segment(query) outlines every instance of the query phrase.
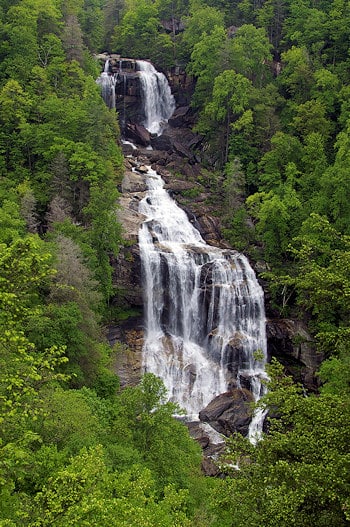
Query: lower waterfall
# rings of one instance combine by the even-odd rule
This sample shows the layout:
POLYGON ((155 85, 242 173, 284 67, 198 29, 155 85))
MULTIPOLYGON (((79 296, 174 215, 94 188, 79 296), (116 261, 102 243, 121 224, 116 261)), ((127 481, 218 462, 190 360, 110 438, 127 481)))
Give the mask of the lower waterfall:
MULTIPOLYGON (((149 168, 147 180, 148 190, 146 197, 141 201, 139 211, 147 217, 139 231, 139 243, 141 256, 144 288, 146 333, 143 351, 143 369, 162 378, 171 399, 179 404, 185 411, 188 420, 197 420, 199 412, 216 396, 234 387, 249 388, 256 401, 265 391, 261 381, 265 376, 264 369, 266 358, 265 318, 263 292, 246 257, 233 250, 220 249, 206 244, 198 231, 190 222, 185 213, 168 194, 163 187, 163 181, 157 173, 149 168)), ((264 416, 256 414, 251 423, 251 433, 258 433, 264 416)))
POLYGON ((138 60, 137 65, 139 72, 142 92, 143 110, 145 117, 144 126, 150 133, 160 135, 163 126, 174 112, 175 106, 175 101, 167 80, 164 74, 157 71, 151 63, 143 60, 138 60))

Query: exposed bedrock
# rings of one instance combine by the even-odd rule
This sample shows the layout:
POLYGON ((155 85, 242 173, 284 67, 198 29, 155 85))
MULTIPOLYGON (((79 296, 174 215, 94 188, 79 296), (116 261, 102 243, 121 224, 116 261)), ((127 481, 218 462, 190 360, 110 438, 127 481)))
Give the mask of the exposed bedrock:
POLYGON ((323 353, 317 353, 315 344, 306 327, 305 323, 301 321, 293 319, 276 319, 267 319, 267 335, 268 353, 269 357, 274 356, 284 365, 286 369, 297 381, 302 383, 306 389, 313 391, 317 389, 319 385, 319 380, 315 374, 324 358, 323 353))

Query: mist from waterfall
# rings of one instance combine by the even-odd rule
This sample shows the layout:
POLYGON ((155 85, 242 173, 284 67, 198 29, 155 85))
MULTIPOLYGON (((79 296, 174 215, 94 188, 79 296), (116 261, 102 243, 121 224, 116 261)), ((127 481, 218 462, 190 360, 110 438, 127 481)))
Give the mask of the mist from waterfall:
POLYGON ((143 60, 137 60, 137 67, 139 71, 142 95, 143 110, 145 117, 143 124, 150 133, 160 135, 164 125, 174 112, 175 106, 175 101, 167 80, 164 74, 157 71, 151 63, 143 60))
MULTIPOLYGON (((163 187, 163 181, 157 173, 149 168, 147 196, 141 201, 139 210, 147 217, 140 230, 139 236, 144 288, 146 334, 143 352, 143 369, 162 378, 172 400, 177 402, 186 412, 188 420, 197 420, 199 412, 216 396, 233 387, 243 387, 249 389, 257 400, 265 390, 260 380, 265 377, 266 345, 264 304, 263 292, 246 257, 236 251, 216 248, 206 244, 198 231, 190 222, 185 213, 168 194, 163 187), (259 352, 259 359, 254 353, 259 352)), ((251 426, 252 433, 258 433, 262 423, 263 415, 256 414, 251 426)))

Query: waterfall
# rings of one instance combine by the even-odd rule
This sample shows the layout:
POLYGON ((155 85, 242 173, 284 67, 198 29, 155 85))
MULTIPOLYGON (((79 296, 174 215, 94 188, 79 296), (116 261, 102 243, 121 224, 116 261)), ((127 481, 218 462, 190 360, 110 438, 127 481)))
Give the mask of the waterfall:
POLYGON ((110 63, 110 59, 107 59, 104 66, 104 70, 101 74, 96 81, 101 87, 101 93, 104 100, 106 104, 109 108, 115 108, 116 104, 116 98, 115 89, 117 78, 115 74, 110 74, 109 69, 110 63))
MULTIPOLYGON (((139 240, 144 286, 146 331, 143 352, 143 371, 149 371, 162 378, 171 399, 179 404, 186 412, 187 418, 197 420, 199 412, 216 396, 235 386, 249 389, 257 400, 262 394, 264 389, 261 380, 265 376, 266 344, 263 292, 246 257, 236 251, 217 248, 207 245, 196 228, 189 221, 185 213, 170 197, 163 187, 164 183, 157 173, 148 168, 148 192, 138 208, 146 217, 139 233, 139 240), (261 357, 254 356, 259 350, 261 357)), ((251 432, 255 434, 261 428, 262 414, 256 414, 252 421, 251 432)))
POLYGON ((171 116, 175 108, 175 102, 173 97, 167 80, 164 74, 157 72, 153 65, 146 61, 137 60, 137 65, 140 75, 140 79, 142 94, 143 110, 145 117, 143 124, 150 133, 156 134, 160 134, 163 126, 171 116))

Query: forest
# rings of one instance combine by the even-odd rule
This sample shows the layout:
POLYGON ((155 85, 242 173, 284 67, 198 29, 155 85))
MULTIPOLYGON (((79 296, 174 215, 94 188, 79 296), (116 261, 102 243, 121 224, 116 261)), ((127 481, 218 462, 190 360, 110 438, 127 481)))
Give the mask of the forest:
POLYGON ((0 0, 0 527, 106 527, 321 527, 350 525, 350 57, 350 0, 44 0, 0 0), (201 471, 201 450, 181 421, 172 418, 182 410, 169 401, 161 379, 146 373, 138 385, 121 390, 112 366, 114 354, 124 352, 122 343, 112 350, 106 339, 106 328, 114 316, 111 260, 126 243, 116 218, 117 188, 124 174, 118 115, 104 104, 96 80, 102 69, 94 55, 105 51, 151 61, 162 72, 181 66, 196 83, 190 104, 196 119, 194 130, 203 136, 203 165, 207 173, 206 184, 222 218, 227 241, 254 261, 263 260, 273 308, 281 315, 304 319, 319 351, 325 358, 318 373, 319 389, 311 394, 292 379, 275 359, 268 366, 268 392, 258 404, 269 410, 268 432, 254 445, 238 434, 227 439, 227 450, 220 462, 220 478, 205 477, 201 471))

